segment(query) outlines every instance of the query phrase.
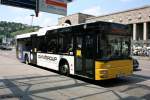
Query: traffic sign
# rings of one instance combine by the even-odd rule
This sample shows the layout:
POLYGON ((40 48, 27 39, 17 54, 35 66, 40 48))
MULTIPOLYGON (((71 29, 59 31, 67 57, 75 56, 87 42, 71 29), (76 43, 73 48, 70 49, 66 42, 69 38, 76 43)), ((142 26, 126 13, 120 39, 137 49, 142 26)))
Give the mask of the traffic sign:
POLYGON ((39 0, 39 11, 41 11, 55 14, 63 15, 67 15, 67 4, 66 0, 39 0))
POLYGON ((4 5, 14 6, 16 7, 30 9, 35 10, 36 16, 38 16, 39 11, 41 11, 51 13, 63 15, 67 15, 67 3, 69 3, 73 1, 74 0, 0 0, 0 3, 4 5))
POLYGON ((36 7, 36 0, 1 0, 1 4, 12 6, 23 8, 32 9, 34 9, 35 11, 36 7))

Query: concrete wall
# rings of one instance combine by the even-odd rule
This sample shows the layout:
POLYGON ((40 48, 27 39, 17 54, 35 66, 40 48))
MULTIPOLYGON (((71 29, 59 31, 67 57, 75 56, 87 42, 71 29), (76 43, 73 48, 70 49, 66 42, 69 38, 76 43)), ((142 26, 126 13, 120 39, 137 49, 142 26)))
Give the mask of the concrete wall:
POLYGON ((150 21, 150 6, 146 6, 144 7, 138 8, 125 11, 115 13, 102 16, 89 18, 86 19, 86 22, 101 21, 110 21, 119 23, 128 24, 139 23, 146 22, 150 21))
POLYGON ((93 17, 92 15, 85 14, 79 13, 75 13, 77 14, 74 14, 64 17, 58 19, 58 25, 60 25, 64 24, 67 20, 70 20, 71 24, 72 25, 76 25, 81 23, 85 23, 86 22, 86 18, 93 17))

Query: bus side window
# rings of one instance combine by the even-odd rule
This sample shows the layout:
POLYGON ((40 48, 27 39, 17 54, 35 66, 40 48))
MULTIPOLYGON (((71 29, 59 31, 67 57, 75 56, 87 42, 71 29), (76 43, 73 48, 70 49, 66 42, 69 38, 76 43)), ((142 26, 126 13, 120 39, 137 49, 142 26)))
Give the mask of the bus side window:
POLYGON ((67 44, 67 52, 71 55, 73 55, 73 38, 69 39, 69 40, 67 44))
POLYGON ((37 52, 42 52, 43 53, 47 52, 46 42, 45 41, 45 37, 39 37, 37 43, 37 52))
POLYGON ((73 55, 73 39, 72 35, 69 34, 71 33, 64 33, 60 34, 60 35, 58 39, 58 48, 59 46, 58 50, 60 54, 61 53, 69 55, 73 55))
POLYGON ((55 38, 51 38, 50 40, 49 38, 47 49, 48 47, 48 52, 51 53, 56 53, 57 51, 57 39, 55 38))
POLYGON ((64 34, 61 34, 61 36, 59 36, 58 41, 58 49, 59 53, 66 53, 67 49, 66 51, 67 47, 66 46, 67 42, 66 44, 66 39, 64 34))

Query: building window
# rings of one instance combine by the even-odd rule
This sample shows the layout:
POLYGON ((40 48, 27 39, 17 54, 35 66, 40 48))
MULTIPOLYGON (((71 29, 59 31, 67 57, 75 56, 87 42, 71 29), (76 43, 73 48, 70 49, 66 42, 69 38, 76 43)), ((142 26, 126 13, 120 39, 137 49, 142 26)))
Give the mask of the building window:
POLYGON ((128 21, 131 21, 132 20, 131 15, 128 15, 128 19, 127 17, 128 21))
POLYGON ((122 22, 123 22, 122 18, 120 18, 119 21, 122 22))
POLYGON ((132 19, 130 15, 128 18, 128 21, 131 21, 132 19))
POLYGON ((109 22, 114 22, 114 19, 110 19, 110 20, 107 21, 109 22))
POLYGON ((138 18, 139 19, 143 18, 142 17, 141 13, 139 13, 138 18))
POLYGON ((66 20, 65 23, 66 24, 71 25, 72 24, 70 20, 66 20))
POLYGON ((128 21, 132 21, 131 17, 130 19, 129 17, 128 21))

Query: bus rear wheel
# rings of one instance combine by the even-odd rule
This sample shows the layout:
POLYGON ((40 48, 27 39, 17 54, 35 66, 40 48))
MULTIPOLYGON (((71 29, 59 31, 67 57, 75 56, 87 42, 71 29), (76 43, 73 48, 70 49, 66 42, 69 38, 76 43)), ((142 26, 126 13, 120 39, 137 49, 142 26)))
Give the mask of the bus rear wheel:
POLYGON ((67 76, 69 75, 69 65, 68 64, 64 64, 60 66, 60 73, 67 76))

